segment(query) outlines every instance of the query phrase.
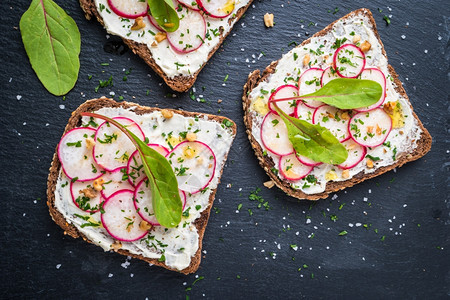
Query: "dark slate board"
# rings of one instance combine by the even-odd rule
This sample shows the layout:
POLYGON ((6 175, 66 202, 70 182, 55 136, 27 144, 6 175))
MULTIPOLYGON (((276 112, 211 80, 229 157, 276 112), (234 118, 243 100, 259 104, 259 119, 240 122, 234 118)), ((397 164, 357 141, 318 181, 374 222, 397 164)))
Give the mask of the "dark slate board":
POLYGON ((65 98, 52 96, 43 88, 31 68, 22 44, 18 24, 30 1, 1 1, 2 59, 0 77, 2 96, 0 115, 1 145, 0 149, 1 167, 0 200, 3 206, 0 215, 2 225, 0 255, 1 259, 0 298, 92 298, 96 297, 145 299, 220 298, 226 299, 269 298, 445 298, 450 295, 449 250, 449 165, 449 39, 450 13, 448 1, 371 1, 368 6, 373 12, 390 61, 404 83, 416 112, 434 138, 431 152, 424 158, 316 203, 294 200, 275 188, 270 190, 262 186, 267 177, 258 164, 245 134, 241 104, 242 87, 250 70, 265 67, 292 47, 341 16, 360 7, 361 1, 255 1, 242 20, 237 23, 231 35, 201 73, 195 86, 206 102, 202 103, 191 100, 188 93, 172 93, 157 75, 128 50, 122 55, 107 50, 114 38, 107 38, 105 30, 95 21, 87 21, 76 1, 57 1, 77 21, 82 37, 81 68, 77 85, 65 98), (155 267, 134 259, 125 264, 127 257, 105 252, 98 247, 64 236, 63 232, 50 218, 46 204, 46 179, 53 153, 71 112, 87 99, 109 95, 110 91, 143 105, 177 108, 193 111, 222 114, 236 121, 239 131, 229 156, 203 243, 204 254, 201 266, 195 275, 186 276, 155 267), (271 205, 267 211, 248 199, 249 193, 261 187, 260 195, 271 205), (111 74, 114 79, 114 87, 94 91, 99 79, 107 79, 111 74), (262 19, 266 12, 274 12, 276 25, 269 30, 264 27, 262 19), (132 69, 127 81, 121 81, 125 70, 132 69), (388 27, 383 18, 390 15, 391 23, 388 27), (290 248, 291 243, 300 247, 296 252, 290 248), (329 215, 335 215, 339 218, 334 223, 329 215), (343 230, 349 233, 345 236, 337 236, 343 230), (241 202, 241 213, 235 211, 241 202))

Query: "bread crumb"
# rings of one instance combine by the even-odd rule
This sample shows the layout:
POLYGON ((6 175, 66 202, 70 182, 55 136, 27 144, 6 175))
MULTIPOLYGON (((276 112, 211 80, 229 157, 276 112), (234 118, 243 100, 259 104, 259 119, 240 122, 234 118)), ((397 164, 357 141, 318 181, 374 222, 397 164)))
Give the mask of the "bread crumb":
POLYGON ((222 103, 223 100, 222 99, 218 99, 217 102, 218 103, 220 103, 218 104, 222 103))
POLYGON ((360 49, 364 52, 368 52, 371 48, 371 46, 370 42, 369 42, 366 40, 361 44, 360 49))
POLYGON ((167 38, 167 34, 163 32, 158 32, 157 34, 156 32, 155 39, 155 40, 159 43, 166 39, 167 38))
POLYGON ((136 18, 134 23, 131 27, 131 30, 135 30, 134 31, 142 29, 146 27, 146 25, 143 20, 143 19, 142 15, 141 17, 136 18))
POLYGON ((264 23, 267 28, 275 26, 274 25, 274 15, 272 14, 266 13, 264 16, 264 23))
POLYGON ((263 185, 267 188, 272 189, 270 188, 274 187, 275 184, 274 183, 272 180, 270 180, 263 183, 263 185))

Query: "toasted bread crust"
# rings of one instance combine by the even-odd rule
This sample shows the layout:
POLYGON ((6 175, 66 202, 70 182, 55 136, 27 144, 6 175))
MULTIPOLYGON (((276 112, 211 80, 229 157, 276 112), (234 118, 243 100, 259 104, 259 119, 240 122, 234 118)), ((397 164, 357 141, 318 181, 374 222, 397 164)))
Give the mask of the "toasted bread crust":
MULTIPOLYGON (((189 76, 178 75, 172 78, 168 77, 155 61, 149 49, 146 45, 124 38, 122 39, 134 53, 141 57, 166 83, 173 91, 184 92, 191 88, 195 82, 199 73, 203 68, 212 56, 219 48, 225 39, 231 31, 231 30, 224 34, 223 30, 220 30, 220 41, 209 53, 206 61, 196 72, 189 76)), ((104 22, 97 10, 94 0, 79 0, 81 7, 85 13, 86 18, 89 20, 94 16, 104 27, 104 22)), ((251 4, 253 0, 250 0, 248 4, 237 11, 234 16, 229 19, 229 24, 235 20, 239 20, 251 4)))
MULTIPOLYGON (((398 156, 396 163, 389 166, 381 167, 371 174, 366 174, 362 171, 346 181, 337 182, 331 181, 327 183, 324 192, 315 194, 307 194, 299 190, 292 188, 288 182, 281 179, 270 170, 275 166, 272 158, 263 155, 263 149, 253 136, 251 131, 252 127, 252 120, 250 112, 250 107, 251 101, 248 96, 251 91, 261 82, 266 80, 270 74, 273 74, 279 61, 273 61, 261 74, 260 70, 256 70, 249 74, 248 79, 244 87, 243 97, 244 121, 247 129, 246 132, 260 164, 274 183, 287 194, 298 199, 316 200, 328 197, 330 193, 336 192, 352 186, 368 179, 375 177, 393 169, 401 166, 408 162, 416 160, 422 157, 431 149, 432 138, 413 110, 413 115, 422 131, 420 140, 417 143, 417 148, 411 153, 404 153, 398 156)), ((384 47, 376 27, 375 21, 370 10, 362 8, 346 15, 341 19, 346 19, 351 17, 356 14, 364 15, 368 17, 373 28, 373 30, 382 48, 382 54, 387 57, 384 47)), ((396 86, 396 91, 406 99, 412 109, 409 99, 397 74, 392 66, 388 65, 389 72, 393 79, 396 86)), ((303 42, 299 47, 309 44, 312 38, 327 34, 338 20, 332 23, 303 42)))
MULTIPOLYGON (((47 203, 51 217, 64 231, 64 233, 74 238, 82 237, 85 241, 92 243, 87 237, 77 230, 75 226, 67 222, 64 217, 55 206, 55 195, 56 185, 61 168, 61 164, 55 151, 48 178, 47 187, 47 203)), ((185 274, 194 273, 198 268, 201 261, 201 257, 202 241, 217 189, 212 190, 209 200, 209 204, 208 208, 204 210, 199 218, 195 220, 194 224, 198 230, 199 238, 199 246, 188 267, 180 271, 169 267, 156 259, 147 258, 140 255, 133 254, 126 250, 120 249, 117 252, 123 255, 129 256, 140 259, 152 264, 185 274)), ((130 102, 123 102, 119 103, 107 98, 103 97, 102 98, 89 100, 78 107, 72 114, 64 131, 63 135, 70 130, 81 125, 81 113, 95 111, 104 107, 111 107, 134 108, 134 112, 139 115, 162 110, 158 108, 146 107, 130 102)), ((224 120, 232 121, 225 117, 207 114, 190 112, 175 110, 170 110, 175 113, 180 114, 186 117, 205 116, 210 120, 221 122, 224 120)), ((232 131, 233 129, 233 139, 236 134, 236 125, 233 121, 232 131)), ((219 175, 219 184, 223 169, 222 168, 219 175)), ((226 161, 228 153, 224 156, 224 161, 226 161)))

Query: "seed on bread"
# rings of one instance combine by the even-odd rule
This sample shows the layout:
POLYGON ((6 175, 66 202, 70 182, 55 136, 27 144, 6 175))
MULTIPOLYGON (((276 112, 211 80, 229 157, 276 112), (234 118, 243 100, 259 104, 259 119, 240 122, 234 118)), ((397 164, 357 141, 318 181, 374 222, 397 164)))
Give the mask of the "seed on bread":
POLYGON ((361 36, 359 35, 355 35, 353 38, 353 44, 358 44, 356 43, 360 42, 361 38, 361 36))
POLYGON ((271 180, 267 181, 262 184, 267 188, 272 189, 270 188, 274 187, 275 183, 271 180))
POLYGON ((264 16, 264 23, 267 28, 275 26, 274 25, 274 15, 272 14, 266 13, 264 16))
POLYGON ((167 39, 167 34, 164 32, 159 32, 155 34, 155 40, 159 43, 166 39, 167 39))
POLYGON ((304 66, 307 66, 309 64, 310 60, 310 56, 307 52, 303 58, 303 62, 302 60, 304 66))
POLYGON ((192 142, 196 140, 197 138, 196 134, 192 132, 190 132, 186 134, 186 140, 192 142))
POLYGON ((104 183, 105 182, 103 178, 101 178, 103 177, 99 178, 95 180, 94 179, 93 186, 96 191, 101 191, 103 188, 103 186, 102 186, 104 183))
POLYGON ((173 116, 174 115, 172 111, 167 109, 163 109, 162 111, 161 109, 162 116, 166 119, 171 119, 173 116))
POLYGON ((370 41, 369 43, 366 39, 361 45, 360 47, 361 51, 365 52, 364 53, 369 51, 371 48, 371 46, 370 41))
POLYGON ((87 188, 79 191, 80 194, 84 194, 85 196, 86 197, 91 199, 95 198, 96 194, 97 196, 97 191, 95 190, 91 187, 89 188, 87 188))
POLYGON ((136 18, 134 23, 131 27, 131 30, 135 30, 134 31, 142 29, 146 27, 146 25, 143 20, 143 19, 142 15, 141 17, 136 18))

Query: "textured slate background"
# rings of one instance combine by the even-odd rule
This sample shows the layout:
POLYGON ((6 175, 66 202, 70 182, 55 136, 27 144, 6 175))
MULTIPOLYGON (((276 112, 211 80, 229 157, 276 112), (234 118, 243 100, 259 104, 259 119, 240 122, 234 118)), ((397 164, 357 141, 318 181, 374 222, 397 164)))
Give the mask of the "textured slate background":
POLYGON ((446 298, 450 297, 449 238, 450 213, 449 194, 449 41, 450 9, 447 1, 371 1, 368 6, 373 12, 390 61, 399 74, 418 115, 433 136, 433 147, 427 157, 316 203, 293 200, 275 188, 268 191, 262 184, 268 178, 259 166, 246 137, 242 120, 241 92, 250 70, 264 67, 290 49, 293 41, 300 42, 337 18, 361 6, 361 1, 255 1, 244 17, 238 22, 231 35, 201 73, 196 84, 196 97, 203 95, 204 103, 191 100, 188 93, 172 93, 157 75, 128 50, 122 55, 105 51, 115 38, 107 38, 106 33, 96 21, 87 21, 76 1, 56 1, 76 20, 82 36, 81 68, 77 85, 65 98, 52 96, 43 88, 31 68, 22 44, 18 26, 20 17, 31 1, 6 1, 0 2, 2 39, 0 81, 2 94, 0 115, 1 209, 0 258, 1 256, 0 298, 79 298, 108 297, 182 299, 188 295, 191 299, 212 298, 379 298, 446 298), (71 112, 87 99, 112 93, 143 104, 226 115, 237 122, 239 130, 226 166, 203 243, 205 254, 197 274, 185 276, 115 254, 105 253, 99 248, 63 235, 63 231, 51 221, 46 204, 46 179, 53 153, 71 112), (260 195, 270 204, 270 210, 259 209, 247 196, 257 188, 262 188, 260 195), (267 12, 274 12, 276 25, 269 30, 264 27, 262 17, 267 12), (99 80, 107 79, 112 74, 115 86, 94 92, 99 80), (125 71, 132 69, 127 81, 122 81, 125 71), (388 27, 383 18, 390 15, 391 23, 388 27), (291 243, 299 246, 297 252, 290 248, 291 243), (343 230, 349 231, 346 236, 337 236, 343 230), (330 218, 330 214, 339 217, 335 223, 330 218), (241 202, 243 210, 235 212, 241 202), (367 224, 367 228, 356 223, 367 224))

